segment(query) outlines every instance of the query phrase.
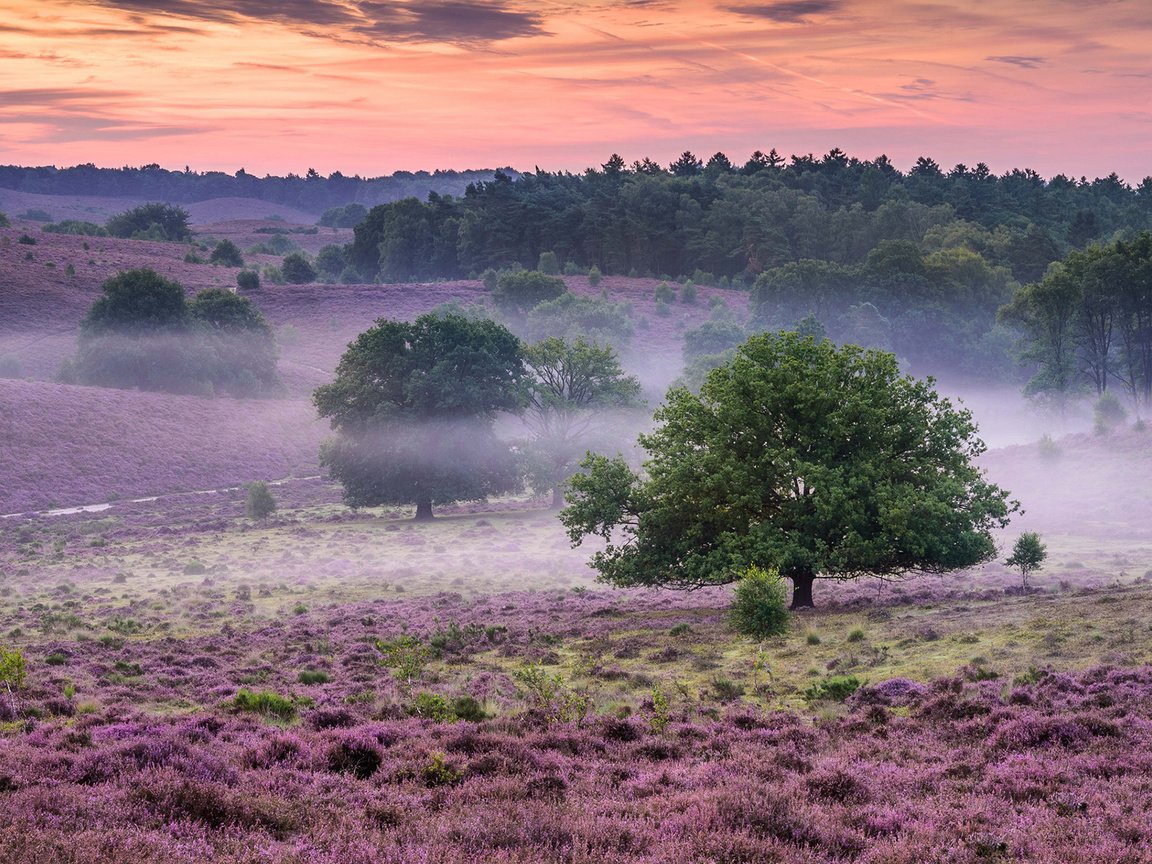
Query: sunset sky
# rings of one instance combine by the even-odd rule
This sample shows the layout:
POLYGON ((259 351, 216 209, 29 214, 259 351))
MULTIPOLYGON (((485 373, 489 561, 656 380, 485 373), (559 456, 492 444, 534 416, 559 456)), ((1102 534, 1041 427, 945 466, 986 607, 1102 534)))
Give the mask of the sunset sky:
POLYGON ((0 164, 123 166, 156 162, 165 167, 281 174, 306 170, 375 176, 399 170, 496 167, 582 170, 618 151, 628 162, 648 156, 666 164, 687 148, 704 158, 719 150, 740 163, 755 149, 820 155, 837 146, 862 159, 886 153, 902 169, 924 154, 944 164, 987 162, 996 173, 1015 167, 1091 178, 1115 171, 1134 184, 1152 171, 1152 4, 1146 0, 981 0, 926 2, 860 0, 563 2, 456 0, 377 2, 350 0, 137 0, 0 2, 0 164))

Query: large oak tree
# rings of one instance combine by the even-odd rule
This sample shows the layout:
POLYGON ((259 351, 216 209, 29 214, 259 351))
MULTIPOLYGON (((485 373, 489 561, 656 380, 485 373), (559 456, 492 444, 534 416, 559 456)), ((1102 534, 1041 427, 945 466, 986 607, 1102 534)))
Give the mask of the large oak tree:
POLYGON ((600 535, 607 543, 592 559, 603 580, 613 584, 692 588, 734 582, 749 565, 774 567, 793 582, 793 608, 812 605, 813 582, 818 578, 892 577, 918 571, 940 573, 990 560, 997 552, 989 531, 1004 526, 1017 506, 1003 490, 987 482, 972 460, 984 451, 969 411, 958 409, 935 392, 931 383, 902 375, 892 354, 782 333, 756 335, 740 347, 731 363, 712 371, 698 394, 674 388, 656 415, 657 429, 639 438, 649 457, 640 476, 620 458, 591 455, 570 482, 567 508, 559 515, 575 546, 587 535, 600 535))

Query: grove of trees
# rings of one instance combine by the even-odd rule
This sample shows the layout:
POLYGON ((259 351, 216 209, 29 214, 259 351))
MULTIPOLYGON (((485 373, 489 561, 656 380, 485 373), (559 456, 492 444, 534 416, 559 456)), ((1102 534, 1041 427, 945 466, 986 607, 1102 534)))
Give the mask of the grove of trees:
POLYGON ((102 296, 96 300, 81 323, 78 354, 62 367, 61 380, 91 385, 207 395, 222 391, 239 396, 267 395, 278 389, 277 349, 272 330, 249 299, 221 289, 204 289, 189 302, 182 286, 148 269, 122 271, 102 284, 102 296))

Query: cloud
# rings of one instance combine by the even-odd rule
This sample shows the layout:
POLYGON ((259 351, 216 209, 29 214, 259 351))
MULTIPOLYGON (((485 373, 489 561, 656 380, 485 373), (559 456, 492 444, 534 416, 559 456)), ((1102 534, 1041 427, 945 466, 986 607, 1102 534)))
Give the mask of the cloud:
POLYGON ((1024 69, 1036 69, 1045 62, 1045 58, 1036 56, 1026 56, 1005 55, 1001 56, 989 56, 985 58, 988 61, 996 62, 1014 65, 1024 69))
POLYGON ((785 0, 785 2, 777 2, 759 5, 747 5, 722 7, 727 11, 752 17, 763 18, 779 23, 807 23, 809 16, 825 14, 838 11, 842 4, 841 0, 785 0))
POLYGON ((234 24, 253 20, 274 22, 292 27, 307 28, 314 35, 339 35, 316 32, 313 28, 329 28, 361 34, 382 42, 439 42, 459 44, 485 43, 544 33, 541 16, 536 13, 512 9, 497 0, 407 0, 403 2, 340 2, 336 0, 227 0, 223 3, 210 0, 99 0, 101 5, 138 14, 174 16, 207 22, 234 24))

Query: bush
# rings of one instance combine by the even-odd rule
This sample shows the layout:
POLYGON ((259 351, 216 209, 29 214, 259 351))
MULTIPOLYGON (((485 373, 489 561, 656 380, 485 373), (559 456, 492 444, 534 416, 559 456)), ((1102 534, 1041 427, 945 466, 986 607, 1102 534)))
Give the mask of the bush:
POLYGON ((739 633, 758 639, 781 635, 788 631, 789 623, 789 612, 787 606, 787 592, 783 581, 777 572, 753 566, 746 570, 736 585, 729 615, 731 624, 739 633))
MULTIPOLYGON (((22 234, 18 240, 18 243, 24 245, 37 245, 37 239, 27 234, 22 234)), ((26 260, 27 258, 30 256, 26 256, 26 260)))
POLYGON ((805 690, 803 695, 806 701, 811 702, 823 700, 843 702, 862 686, 862 682, 854 675, 842 675, 829 677, 814 684, 805 690))
POLYGON ((599 286, 602 278, 602 274, 600 270, 597 266, 593 265, 588 272, 588 277, 589 285, 594 288, 599 286))
POLYGON ((696 287, 693 281, 689 280, 685 284, 680 293, 680 298, 681 302, 687 305, 695 305, 698 295, 696 287))
POLYGON ((315 261, 315 268, 320 274, 333 279, 337 278, 344 270, 347 264, 344 248, 335 244, 330 244, 321 248, 317 254, 315 261))
POLYGON ((86 236, 107 236, 107 232, 103 227, 90 222, 78 220, 62 220, 57 223, 44 225, 41 229, 43 232, 69 235, 86 236))
POLYGON ((493 297, 496 307, 507 313, 525 313, 544 302, 556 299, 566 292, 566 287, 562 279, 536 271, 502 271, 497 278, 497 284, 493 297))
POLYGON ((676 300, 676 291, 666 282, 661 282, 656 288, 654 292, 654 298, 658 305, 662 302, 667 304, 676 300))
POLYGON ((148 203, 110 218, 106 224, 106 230, 114 237, 186 242, 193 235, 189 227, 189 214, 180 207, 163 203, 148 203))
POLYGON ((255 291, 260 289, 260 280, 258 272, 253 270, 243 270, 237 274, 236 278, 238 289, 245 291, 255 291))
POLYGON ((291 698, 284 697, 272 691, 263 691, 259 693, 254 693, 245 689, 241 689, 232 700, 232 707, 238 711, 249 712, 286 721, 294 719, 297 713, 296 705, 291 698))
POLYGON ((1096 434, 1106 434, 1125 422, 1127 415, 1126 410, 1114 393, 1107 391, 1099 397, 1094 408, 1095 423, 1094 427, 1096 434))
POLYGON ((10 227, 10 221, 6 214, 0 211, 0 228, 5 228, 10 227))
POLYGON ((281 272, 285 281, 291 284, 306 284, 314 282, 317 276, 316 271, 303 252, 293 252, 285 256, 281 264, 281 272))
POLYGON ((26 672, 26 664, 24 656, 19 650, 0 647, 0 683, 10 690, 20 690, 24 684, 26 672))
POLYGON ((447 699, 441 695, 422 691, 415 696, 409 708, 409 713, 415 716, 442 723, 450 723, 456 720, 457 716, 447 699))
POLYGON ((560 274, 560 268, 558 259, 556 253, 552 251, 544 251, 539 254, 537 270, 542 273, 554 276, 560 274))
POLYGON ((625 304, 617 304, 603 299, 581 296, 567 292, 555 299, 541 303, 530 311, 527 318, 526 335, 532 341, 553 337, 558 337, 570 343, 579 338, 602 345, 610 344, 619 349, 625 349, 634 333, 630 318, 631 308, 625 304))
POLYGON ((225 239, 218 242, 212 252, 209 259, 212 264, 230 267, 241 267, 245 264, 240 250, 235 243, 228 239, 225 239))
POLYGON ((570 260, 565 263, 563 270, 564 275, 573 276, 586 275, 586 271, 575 262, 570 260))
POLYGON ((251 519, 263 519, 274 513, 277 508, 276 502, 266 482, 262 481, 255 481, 247 486, 246 514, 251 519))
POLYGON ((19 214, 19 218, 31 221, 48 222, 52 222, 52 216, 45 210, 37 208, 29 208, 24 212, 19 214))
POLYGON ((492 268, 488 268, 482 273, 481 278, 482 283, 485 289, 491 292, 497 288, 499 276, 499 272, 492 268))
POLYGON ((1041 459, 1047 462, 1054 462, 1060 459, 1063 453, 1062 449, 1050 435, 1046 433, 1041 438, 1038 443, 1038 453, 1041 459))
POLYGON ((369 742, 348 739, 335 744, 328 754, 328 769, 334 773, 349 773, 363 780, 370 778, 379 768, 382 760, 379 750, 369 742))
POLYGON ((331 679, 329 674, 326 671, 305 669, 298 672, 298 679, 301 684, 308 685, 315 685, 328 683, 331 679))

